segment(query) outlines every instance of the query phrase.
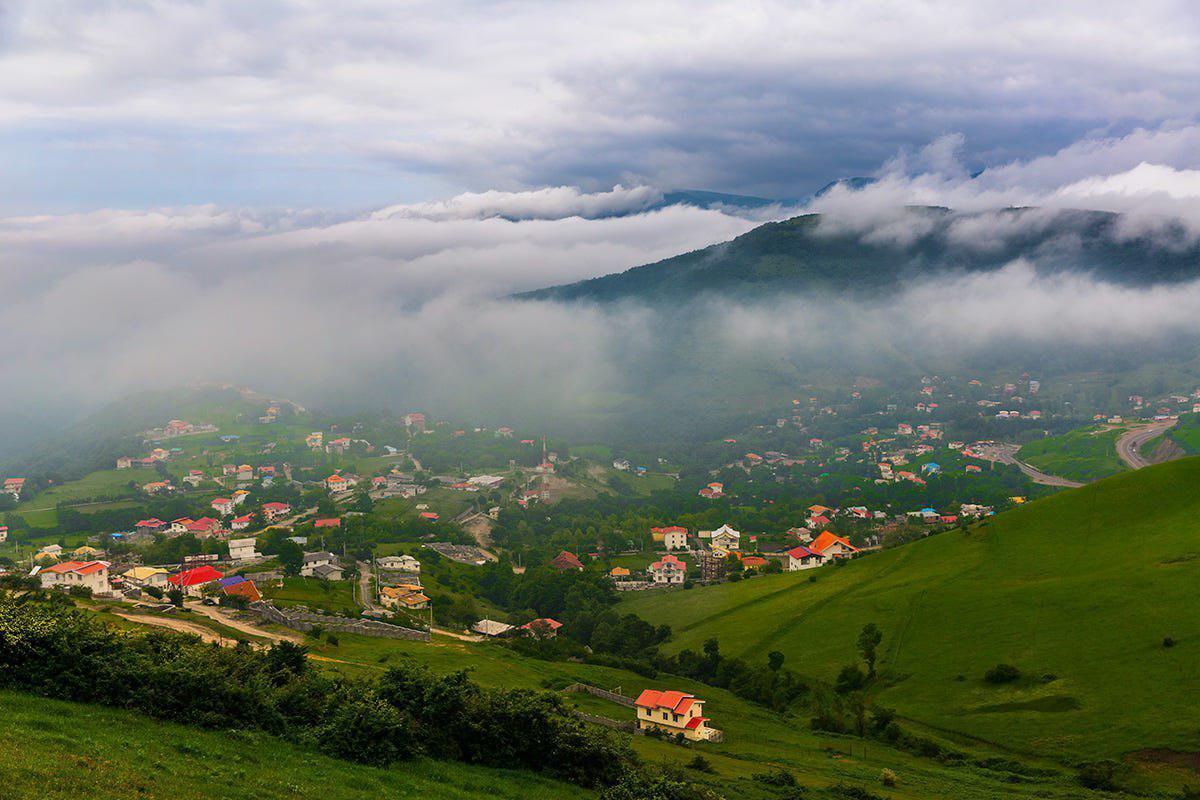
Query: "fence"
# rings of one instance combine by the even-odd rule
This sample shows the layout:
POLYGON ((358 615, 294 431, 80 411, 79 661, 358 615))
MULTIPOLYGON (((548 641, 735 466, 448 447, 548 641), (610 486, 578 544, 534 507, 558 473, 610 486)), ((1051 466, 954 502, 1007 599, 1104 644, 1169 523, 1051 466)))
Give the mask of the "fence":
POLYGON ((307 632, 318 626, 327 631, 343 633, 354 633, 376 637, 425 641, 431 640, 429 632, 372 620, 354 619, 318 614, 299 608, 295 609, 281 610, 269 603, 263 602, 250 603, 250 609, 266 620, 277 623, 298 631, 307 632))
POLYGON ((634 707, 636 702, 634 698, 628 697, 618 693, 602 689, 591 685, 580 683, 575 683, 570 685, 563 690, 566 693, 585 693, 611 701, 630 708, 634 707))
POLYGON ((632 720, 615 720, 607 717, 591 715, 576 710, 575 715, 584 721, 628 733, 638 733, 636 722, 632 720))

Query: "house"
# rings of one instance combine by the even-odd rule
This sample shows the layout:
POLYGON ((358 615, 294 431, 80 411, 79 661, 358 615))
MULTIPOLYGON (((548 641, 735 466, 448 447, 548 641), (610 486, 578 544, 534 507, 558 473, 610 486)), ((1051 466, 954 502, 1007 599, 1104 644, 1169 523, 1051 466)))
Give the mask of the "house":
POLYGON ((760 569, 766 566, 768 563, 767 559, 761 556, 753 555, 743 557, 742 562, 744 569, 760 569))
POLYGON ((94 560, 99 556, 103 555, 103 551, 97 548, 87 545, 82 545, 72 551, 71 555, 76 560, 94 560))
POLYGON ((231 498, 218 497, 211 501, 210 506, 219 514, 223 516, 231 514, 234 509, 234 502, 231 498))
POLYGON ((6 542, 8 538, 9 530, 8 526, 0 526, 0 545, 6 542))
POLYGON ((153 481, 142 486, 142 490, 148 494, 155 495, 171 490, 171 485, 169 481, 153 481))
MULTIPOLYGON (((340 563, 335 555, 331 553, 322 551, 313 553, 304 553, 303 562, 300 572, 300 576, 311 577, 324 577, 324 575, 318 575, 316 570, 326 567, 338 568, 340 573, 340 563)), ((340 579, 340 574, 338 578, 326 578, 336 580, 340 579)))
POLYGON ((192 596, 200 596, 204 587, 222 578, 223 574, 208 564, 193 568, 171 575, 167 581, 175 588, 179 588, 186 594, 192 596))
POLYGON ((228 543, 230 556, 231 560, 237 561, 257 558, 258 554, 255 549, 256 543, 256 539, 252 537, 239 539, 230 539, 228 543))
POLYGON ((798 571, 817 567, 824 563, 825 556, 804 546, 798 546, 787 551, 788 561, 787 567, 788 571, 798 571))
POLYGON ((551 561, 551 566, 555 569, 561 571, 574 570, 581 571, 585 568, 576 555, 567 551, 563 551, 551 561))
POLYGON ((38 556, 45 555, 52 556, 55 558, 59 558, 63 552, 63 548, 59 545, 55 544, 51 544, 43 547, 38 552, 38 556))
POLYGON ((36 574, 40 581, 42 588, 69 588, 80 587, 91 590, 92 594, 105 595, 110 593, 109 580, 109 563, 102 561, 65 561, 39 570, 36 574))
POLYGON ((519 627, 527 633, 525 634, 539 638, 556 638, 559 629, 564 625, 563 624, 551 618, 539 618, 519 627))
POLYGON ((403 419, 404 425, 408 428, 423 432, 426 427, 426 419, 424 413, 414 412, 405 415, 403 419))
POLYGON ((726 524, 711 532, 709 537, 710 541, 710 546, 714 549, 720 549, 728 551, 739 549, 741 533, 726 524))
POLYGON ((658 536, 667 551, 687 549, 687 529, 679 526, 671 526, 660 528, 651 528, 652 536, 658 536))
POLYGON ((435 512, 425 511, 419 514, 419 518, 427 521, 436 523, 440 519, 440 515, 435 512))
POLYGON ((138 566, 127 570, 122 576, 127 583, 140 588, 154 587, 158 588, 166 586, 170 572, 162 568, 143 566, 138 566))
POLYGON ((249 602, 260 602, 262 598, 254 582, 242 576, 231 576, 217 581, 223 595, 229 597, 239 597, 249 602))
POLYGON ((347 492, 352 484, 346 476, 335 474, 325 478, 325 488, 332 492, 347 492))
POLYGON ((287 515, 291 510, 290 505, 280 502, 267 502, 262 507, 262 512, 265 519, 269 522, 275 521, 287 515))
POLYGON ((4 482, 4 492, 10 494, 15 500, 19 500, 25 483, 27 479, 20 477, 15 477, 11 478, 6 478, 4 482))
POLYGON ((632 572, 627 568, 618 566, 611 569, 609 573, 609 576, 615 579, 620 578, 629 578, 632 572))
POLYGON ((703 701, 690 694, 677 691, 663 691, 648 689, 641 692, 635 703, 638 728, 642 730, 656 729, 674 735, 681 735, 692 741, 708 741, 720 734, 707 726, 708 719, 703 716, 703 701))
POLYGON ((928 475, 935 475, 940 474, 941 468, 939 464, 935 462, 927 462, 921 466, 921 473, 928 475))
POLYGON ((249 528, 252 523, 252 514, 247 514, 234 518, 230 524, 230 528, 235 531, 240 531, 249 528))
POLYGON ((500 488, 504 481, 503 477, 485 474, 471 477, 467 482, 470 487, 477 490, 494 490, 500 488))
POLYGON ((399 555, 397 556, 385 556, 376 559, 375 563, 377 568, 382 571, 400 572, 409 573, 420 573, 421 565, 417 559, 410 555, 399 555))
POLYGON ((232 492, 231 498, 235 506, 240 506, 247 500, 250 494, 248 491, 240 489, 232 492))
POLYGON ((809 550, 820 555, 825 558, 847 558, 858 552, 857 548, 853 547, 847 539, 836 535, 828 531, 824 531, 808 546, 809 550))
POLYGON ((385 586, 380 589, 379 598, 380 604, 386 608, 393 609, 420 610, 428 607, 430 598, 423 593, 420 585, 403 584, 395 586, 385 586))
POLYGON ((202 518, 189 522, 186 527, 188 532, 201 537, 211 535, 220 529, 220 521, 213 518, 207 517, 202 518))
POLYGON ((722 483, 718 482, 713 482, 700 489, 698 493, 701 497, 708 499, 716 499, 724 496, 724 488, 722 483))
POLYGON ((488 619, 484 619, 474 623, 471 627, 472 631, 485 636, 493 637, 502 636, 509 633, 514 629, 512 625, 488 619))
POLYGON ((794 537, 803 544, 806 544, 812 541, 813 537, 811 532, 812 531, 805 527, 794 527, 787 530, 786 535, 794 537))
POLYGON ((325 518, 323 519, 319 519, 314 522, 314 528, 338 528, 341 524, 341 518, 325 518))
POLYGON ((686 564, 673 554, 668 554, 658 561, 652 563, 646 568, 654 583, 671 585, 683 583, 686 577, 686 564))
POLYGON ((135 529, 140 532, 151 533, 161 532, 167 528, 167 523, 157 518, 150 518, 138 521, 135 525, 135 529))
POLYGON ((253 467, 247 464, 242 464, 237 467, 236 474, 237 481, 248 481, 253 480, 254 474, 253 467))
POLYGON ((127 456, 119 457, 116 461, 116 469, 128 469, 132 467, 132 458, 127 456))

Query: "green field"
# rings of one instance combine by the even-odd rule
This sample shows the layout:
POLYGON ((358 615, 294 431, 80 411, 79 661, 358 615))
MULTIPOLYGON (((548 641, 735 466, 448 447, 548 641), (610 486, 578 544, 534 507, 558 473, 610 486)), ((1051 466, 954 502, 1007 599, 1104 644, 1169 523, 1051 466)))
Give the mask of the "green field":
POLYGON ((673 627, 675 634, 667 649, 696 648, 708 637, 718 638, 725 653, 759 661, 770 650, 785 652, 790 668, 830 681, 841 666, 855 661, 855 636, 864 623, 877 622, 884 632, 878 685, 872 698, 925 725, 1028 754, 1062 753, 1065 758, 1120 758, 1148 747, 1191 753, 1200 749, 1200 731, 1194 723, 1200 695, 1200 601, 1195 590, 1200 574, 1200 459, 1186 459, 1118 476, 1023 506, 964 531, 947 532, 906 546, 813 572, 760 577, 740 583, 626 598, 619 608, 673 627), (1025 676, 1015 684, 997 688, 981 680, 985 671, 998 663, 1015 664, 1025 676), (1170 649, 1161 644, 1168 635, 1178 642, 1170 649))
POLYGON ((355 614, 360 610, 355 600, 354 591, 354 582, 349 580, 339 581, 325 581, 318 578, 298 577, 285 577, 283 581, 283 589, 263 586, 261 590, 264 596, 282 607, 305 605, 312 609, 324 609, 336 612, 355 614))
MULTIPOLYGON (((1189 454, 1200 454, 1200 414, 1182 414, 1175 426, 1168 431, 1167 435, 1178 444, 1189 454)), ((1156 445, 1159 440, 1155 440, 1156 445)))
MULTIPOLYGON (((130 497, 137 495, 137 490, 131 490, 128 485, 132 481, 138 486, 159 479, 154 469, 139 469, 121 470, 113 469, 94 472, 80 479, 50 488, 33 497, 18 503, 13 513, 23 516, 31 527, 53 527, 57 522, 56 506, 61 503, 71 503, 97 498, 130 497)), ((88 511, 88 506, 80 506, 79 511, 88 511)), ((111 508, 111 504, 97 503, 97 508, 105 504, 111 508)))
POLYGON ((1127 468, 1116 454, 1116 441, 1126 431, 1124 427, 1093 426, 1033 441, 1023 446, 1017 454, 1018 458, 1044 472, 1083 482, 1089 482, 1118 473, 1127 468))
POLYGON ((287 798, 319 798, 323 800, 348 800, 366 797, 425 797, 437 800, 465 800, 482 796, 535 800, 572 796, 589 797, 592 793, 526 772, 483 768, 456 763, 421 760, 382 770, 332 759, 265 735, 238 731, 211 732, 156 721, 132 713, 94 706, 56 701, 8 691, 0 693, 0 776, 0 792, 6 800, 73 800, 84 797, 100 800, 124 800, 129 797, 160 798, 164 800, 207 800, 220 797, 287 798))

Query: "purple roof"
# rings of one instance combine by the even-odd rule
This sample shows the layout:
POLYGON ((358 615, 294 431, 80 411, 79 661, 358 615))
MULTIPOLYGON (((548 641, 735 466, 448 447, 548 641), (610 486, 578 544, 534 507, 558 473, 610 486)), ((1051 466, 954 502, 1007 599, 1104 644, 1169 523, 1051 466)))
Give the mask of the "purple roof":
POLYGON ((218 581, 218 585, 222 587, 222 588, 238 584, 246 581, 246 577, 239 575, 227 577, 218 581))

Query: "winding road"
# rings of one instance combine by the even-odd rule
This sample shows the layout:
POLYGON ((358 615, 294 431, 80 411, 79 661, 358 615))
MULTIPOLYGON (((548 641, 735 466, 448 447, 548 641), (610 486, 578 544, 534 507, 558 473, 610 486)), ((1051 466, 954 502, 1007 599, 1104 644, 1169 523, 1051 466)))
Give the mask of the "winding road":
POLYGON ((1116 443, 1117 456, 1132 469, 1139 469, 1155 463, 1143 456, 1141 450, 1146 443, 1162 435, 1177 423, 1177 419, 1169 419, 1135 426, 1121 436, 1116 443))

